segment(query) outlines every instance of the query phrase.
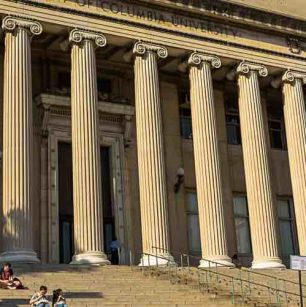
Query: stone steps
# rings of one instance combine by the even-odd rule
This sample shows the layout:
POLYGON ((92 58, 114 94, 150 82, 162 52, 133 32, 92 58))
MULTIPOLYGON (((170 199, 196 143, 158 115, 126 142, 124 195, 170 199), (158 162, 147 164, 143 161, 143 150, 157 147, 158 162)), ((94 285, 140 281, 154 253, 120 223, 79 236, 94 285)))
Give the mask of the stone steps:
POLYGON ((29 299, 33 293, 42 284, 46 285, 50 291, 56 288, 62 288, 66 295, 68 306, 77 307, 86 306, 90 307, 103 306, 193 306, 231 306, 227 296, 223 299, 214 297, 210 294, 203 295, 198 289, 194 289, 186 285, 171 285, 169 281, 146 276, 136 267, 132 268, 123 266, 91 267, 51 266, 38 266, 14 267, 14 272, 29 289, 27 290, 0 290, 0 306, 11 307, 24 306, 28 306, 29 299))

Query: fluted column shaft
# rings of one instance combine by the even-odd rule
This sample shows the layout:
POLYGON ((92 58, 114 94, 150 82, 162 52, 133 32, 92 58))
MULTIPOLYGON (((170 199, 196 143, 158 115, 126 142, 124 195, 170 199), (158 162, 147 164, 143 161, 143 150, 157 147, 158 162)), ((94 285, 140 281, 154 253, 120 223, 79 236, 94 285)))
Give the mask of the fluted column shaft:
POLYGON ((292 71, 287 71, 283 77, 283 87, 284 113, 288 150, 292 186, 293 192, 295 212, 299 244, 300 255, 306 255, 306 225, 305 221, 306 215, 306 112, 303 88, 303 84, 306 83, 306 74, 292 71))
POLYGON ((6 32, 5 37, 4 91, 3 141, 3 216, 4 220, 3 231, 4 251, 1 255, 1 261, 35 262, 39 262, 33 248, 33 232, 31 176, 32 174, 32 138, 32 92, 31 61, 31 39, 32 35, 39 35, 42 31, 42 27, 38 22, 26 20, 21 18, 8 16, 3 19, 2 28, 6 32))
POLYGON ((98 109, 96 63, 95 52, 95 45, 103 47, 107 42, 104 36, 81 30, 73 30, 70 34, 70 41, 72 44, 71 58, 72 64, 71 87, 72 147, 73 169, 73 190, 74 212, 74 243, 75 253, 72 264, 93 263, 108 263, 104 254, 103 235, 102 189, 101 184, 100 150, 98 128, 98 109))
POLYGON ((269 165, 266 135, 264 129, 264 120, 258 79, 258 75, 263 76, 267 76, 267 70, 264 66, 250 63, 242 62, 238 68, 239 77, 238 81, 239 89, 239 107, 244 165, 249 209, 253 254, 252 268, 269 268, 282 267, 281 261, 278 256, 278 250, 276 232, 276 223, 273 204, 273 195, 269 165))
POLYGON ((222 186, 216 125, 216 119, 211 71, 211 67, 219 68, 222 65, 220 59, 214 56, 194 52, 189 58, 190 72, 191 102, 193 138, 197 192, 200 229, 202 253, 203 260, 201 261, 200 266, 210 266, 209 262, 205 261, 204 259, 215 261, 221 264, 231 265, 231 261, 228 255, 224 217, 223 205, 222 186))
MULTIPOLYGON (((169 230, 167 206, 167 200, 163 138, 161 108, 157 60, 158 56, 163 57, 167 57, 167 51, 165 48, 145 43, 139 42, 134 45, 135 63, 135 92, 137 141, 140 197, 142 234, 143 252, 148 253, 155 254, 156 250, 151 247, 160 247, 159 254, 165 254, 169 249, 169 230)), ((148 259, 142 259, 142 264, 146 265, 150 264, 148 259)), ((158 259, 159 263, 164 262, 158 259)))

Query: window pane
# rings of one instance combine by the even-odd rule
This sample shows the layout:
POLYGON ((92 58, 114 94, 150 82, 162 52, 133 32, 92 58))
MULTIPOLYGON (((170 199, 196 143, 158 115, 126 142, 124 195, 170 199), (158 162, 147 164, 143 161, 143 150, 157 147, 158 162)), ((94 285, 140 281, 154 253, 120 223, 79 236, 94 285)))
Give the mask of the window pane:
POLYGON ((247 206, 246 197, 244 196, 235 196, 234 199, 234 214, 237 215, 248 216, 247 206))
POLYGON ((188 237, 189 247, 189 251, 195 253, 200 253, 201 251, 200 233, 199 226, 199 222, 198 215, 189 214, 188 217, 188 237))
POLYGON ((226 117, 227 129, 227 133, 228 143, 236 145, 241 144, 240 128, 239 117, 238 115, 227 115, 226 117))
POLYGON ((191 118, 187 117, 182 117, 180 118, 181 124, 181 136, 186 139, 191 139, 192 137, 192 125, 191 118))
POLYGON ((279 221, 280 229, 281 240, 282 252, 283 255, 287 255, 294 254, 294 250, 293 237, 292 225, 291 221, 281 221, 283 220, 279 221))
POLYGON ((291 218, 290 207, 290 202, 287 200, 279 200, 277 201, 278 205, 278 216, 281 218, 291 218))
POLYGON ((193 213, 198 214, 198 208, 197 201, 197 197, 195 192, 188 192, 187 195, 187 210, 189 213, 193 213))
POLYGON ((282 134, 281 131, 275 130, 270 130, 270 137, 271 147, 274 148, 279 149, 283 149, 284 147, 282 138, 282 134))
POLYGON ((236 217, 235 220, 236 235, 237 241, 237 247, 238 253, 242 254, 247 253, 245 254, 250 254, 251 252, 251 245, 250 234, 249 223, 248 218, 244 218, 236 217))

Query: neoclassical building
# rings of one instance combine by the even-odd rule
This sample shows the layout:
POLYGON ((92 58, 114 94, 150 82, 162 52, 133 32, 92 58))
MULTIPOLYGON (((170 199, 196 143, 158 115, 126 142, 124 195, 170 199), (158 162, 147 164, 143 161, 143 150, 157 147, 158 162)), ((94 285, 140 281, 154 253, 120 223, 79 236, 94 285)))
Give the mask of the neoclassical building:
POLYGON ((287 265, 291 254, 306 255, 306 112, 303 86, 306 81, 306 27, 301 0, 287 1, 272 0, 265 4, 257 0, 240 1, 106 0, 0 0, 2 35, 0 39, 0 86, 1 212, 0 261, 15 261, 33 263, 109 263, 106 256, 112 240, 117 238, 121 245, 121 263, 127 263, 131 254, 136 263, 147 265, 155 261, 156 246, 159 254, 175 257, 178 251, 201 257, 200 266, 207 266, 207 259, 231 266, 231 257, 236 253, 243 264, 255 268, 279 268, 287 265), (142 252, 153 255, 139 258, 142 252))

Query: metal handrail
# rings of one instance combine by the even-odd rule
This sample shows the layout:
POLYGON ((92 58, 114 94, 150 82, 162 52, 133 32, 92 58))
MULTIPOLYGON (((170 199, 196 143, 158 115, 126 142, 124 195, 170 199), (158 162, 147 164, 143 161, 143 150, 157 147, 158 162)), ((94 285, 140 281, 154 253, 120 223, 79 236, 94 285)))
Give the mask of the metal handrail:
MULTIPOLYGON (((237 281, 241 283, 242 286, 242 282, 251 283, 254 285, 260 286, 267 289, 268 290, 272 289, 271 287, 264 285, 258 284, 260 283, 251 282, 248 280, 246 280, 229 275, 222 272, 214 271, 207 268, 203 268, 203 271, 208 272, 212 274, 217 275, 217 281, 218 279, 218 275, 231 279, 232 283, 232 289, 231 293, 232 303, 235 303, 235 283, 233 282, 237 281)), ((170 260, 171 258, 154 254, 148 253, 143 253, 142 255, 150 256, 155 257, 166 260, 170 260)), ((215 264, 220 264, 220 263, 208 260, 205 260, 209 263, 211 262, 215 264)), ((242 300, 244 297, 243 289, 239 296, 241 296, 242 300)), ((217 268, 218 267, 214 265, 213 268, 217 268)), ((150 265, 149 270, 152 270, 150 265)), ((157 268, 159 267, 157 266, 156 266, 157 268)), ((206 277, 207 279, 207 274, 206 277)))
MULTIPOLYGON (((237 268, 240 278, 236 277, 222 273, 218 272, 218 265, 224 267, 228 267, 232 268, 232 266, 222 263, 187 254, 176 251, 172 251, 171 250, 172 254, 176 253, 180 255, 181 263, 182 268, 183 264, 182 256, 187 258, 189 273, 190 271, 190 262, 189 258, 194 258, 198 260, 203 260, 209 262, 209 268, 200 268, 200 269, 208 271, 211 273, 230 278, 234 281, 235 280, 240 282, 242 287, 243 281, 249 285, 249 290, 251 284, 265 288, 276 293, 276 299, 278 303, 280 300, 279 294, 284 294, 287 305, 288 303, 288 295, 299 297, 300 295, 291 291, 287 291, 287 284, 300 285, 293 281, 288 280, 274 276, 259 272, 255 272, 252 270, 245 268, 237 268), (258 275, 271 278, 275 281, 275 286, 265 285, 267 284, 262 284, 258 282, 251 281, 250 275, 258 275), (242 272, 248 273, 248 279, 244 279, 242 276, 242 272), (279 287, 279 281, 284 282, 284 290, 279 287), (214 265, 212 267, 217 269, 217 272, 211 270, 210 262, 214 265)), ((156 257, 158 250, 165 252, 170 252, 166 249, 153 246, 152 249, 157 251, 155 254, 149 254, 156 257)), ((162 258, 164 256, 158 256, 162 258)), ((168 257, 163 259, 169 259, 168 257)))
MULTIPOLYGON (((259 275, 266 277, 273 278, 271 279, 276 279, 280 281, 285 281, 285 282, 297 285, 299 285, 299 283, 294 281, 288 280, 283 278, 279 278, 275 276, 272 276, 268 274, 260 272, 255 271, 251 269, 244 267, 240 268, 239 269, 241 270, 252 273, 252 274, 259 275)), ((171 252, 176 253, 177 253, 186 257, 194 258, 200 260, 210 261, 210 262, 222 265, 223 267, 227 267, 232 268, 232 266, 221 263, 219 263, 215 261, 205 259, 201 257, 196 256, 183 253, 180 252, 175 250, 171 250, 171 252)), ((167 249, 154 246, 152 246, 152 249, 160 250, 169 252, 168 251, 167 249)), ((303 287, 306 287, 306 284, 302 284, 303 287)))

